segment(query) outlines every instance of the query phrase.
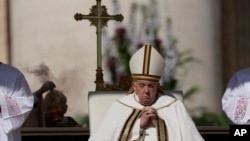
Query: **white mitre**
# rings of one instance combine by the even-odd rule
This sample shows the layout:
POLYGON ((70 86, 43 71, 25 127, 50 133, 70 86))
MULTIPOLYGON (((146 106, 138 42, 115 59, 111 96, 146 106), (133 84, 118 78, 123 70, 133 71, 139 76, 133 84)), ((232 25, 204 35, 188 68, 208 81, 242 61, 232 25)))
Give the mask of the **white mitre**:
POLYGON ((131 74, 133 80, 143 80, 158 81, 160 80, 163 73, 164 72, 165 64, 164 58, 162 56, 154 47, 149 44, 147 44, 134 53, 129 62, 131 74))

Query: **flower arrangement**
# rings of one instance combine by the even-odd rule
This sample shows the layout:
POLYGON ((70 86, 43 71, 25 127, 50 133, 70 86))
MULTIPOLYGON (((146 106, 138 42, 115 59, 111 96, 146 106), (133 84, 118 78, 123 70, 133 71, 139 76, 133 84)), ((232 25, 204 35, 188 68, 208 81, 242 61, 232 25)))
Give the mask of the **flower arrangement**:
MULTIPOLYGON (((176 81, 174 76, 176 67, 178 62, 178 53, 176 47, 177 40, 172 34, 171 19, 168 17, 166 21, 165 38, 159 38, 159 32, 160 22, 157 1, 155 0, 151 0, 150 3, 142 5, 135 3, 131 4, 131 13, 129 19, 129 25, 126 27, 120 23, 116 23, 115 28, 114 36, 111 38, 109 38, 106 29, 103 30, 103 43, 105 48, 105 52, 103 57, 105 61, 104 67, 105 65, 109 76, 107 82, 111 85, 116 83, 126 77, 130 74, 129 65, 129 60, 132 54, 141 47, 145 44, 150 43, 162 54, 165 59, 166 64, 168 64, 164 72, 164 75, 161 81, 164 88, 169 89, 175 89, 176 85, 176 81), (141 19, 142 19, 139 29, 136 27, 140 15, 141 19)), ((119 5, 117 0, 113 0, 114 7, 115 13, 119 13, 119 5)))

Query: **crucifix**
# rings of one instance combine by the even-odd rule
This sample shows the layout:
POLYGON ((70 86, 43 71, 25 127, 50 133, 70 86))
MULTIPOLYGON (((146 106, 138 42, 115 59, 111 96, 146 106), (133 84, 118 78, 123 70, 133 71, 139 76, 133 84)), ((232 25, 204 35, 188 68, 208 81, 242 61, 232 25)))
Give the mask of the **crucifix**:
POLYGON ((123 20, 123 16, 120 14, 114 15, 110 15, 107 13, 107 9, 106 7, 101 5, 101 0, 96 0, 97 4, 93 6, 92 7, 90 10, 91 11, 89 15, 85 15, 78 13, 76 13, 74 17, 76 21, 82 20, 86 19, 90 21, 92 27, 92 25, 96 27, 97 41, 97 65, 96 82, 95 80, 96 86, 96 90, 104 90, 104 84, 102 70, 102 50, 101 43, 102 45, 101 39, 102 31, 102 27, 107 26, 107 22, 110 20, 113 20, 121 22, 123 20))

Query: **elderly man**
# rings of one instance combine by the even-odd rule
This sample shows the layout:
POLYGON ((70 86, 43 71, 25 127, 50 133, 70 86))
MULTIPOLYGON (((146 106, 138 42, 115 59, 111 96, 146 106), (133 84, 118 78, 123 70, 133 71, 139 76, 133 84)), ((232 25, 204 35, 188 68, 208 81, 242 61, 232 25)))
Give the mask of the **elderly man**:
POLYGON ((56 86, 54 82, 52 81, 45 81, 42 86, 36 91, 34 93, 36 100, 36 104, 34 109, 38 107, 38 103, 39 104, 44 104, 39 106, 44 106, 39 108, 44 108, 44 112, 46 127, 81 127, 81 126, 74 118, 65 115, 67 111, 68 107, 67 102, 67 98, 63 92, 55 89, 56 86), (45 93, 45 96, 42 103, 39 103, 42 98, 45 93))
POLYGON ((45 114, 46 124, 47 127, 81 127, 81 125, 77 123, 77 122, 74 118, 65 115, 67 111, 68 107, 67 102, 67 97, 61 91, 57 90, 52 90, 45 96, 44 101, 45 114))
POLYGON ((133 81, 128 95, 119 99, 113 103, 100 123, 90 135, 89 141, 202 141, 204 140, 198 131, 194 123, 188 114, 182 102, 174 98, 164 94, 160 87, 159 81, 163 72, 165 66, 164 59, 157 51, 155 48, 150 45, 146 45, 140 49, 131 57, 130 64, 130 68, 133 81))

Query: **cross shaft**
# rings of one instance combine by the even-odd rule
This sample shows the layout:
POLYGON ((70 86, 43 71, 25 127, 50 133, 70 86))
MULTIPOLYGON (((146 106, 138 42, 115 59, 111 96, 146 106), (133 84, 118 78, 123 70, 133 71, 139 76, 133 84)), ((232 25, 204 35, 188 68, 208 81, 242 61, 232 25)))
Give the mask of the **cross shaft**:
MULTIPOLYGON (((103 77, 102 73, 100 74, 98 74, 98 72, 102 72, 102 49, 101 45, 102 41, 101 42, 102 29, 105 25, 106 27, 109 20, 113 20, 121 22, 123 20, 123 16, 120 14, 114 15, 110 15, 107 13, 107 9, 106 7, 101 5, 101 0, 96 0, 97 4, 91 7, 93 8, 90 9, 90 13, 89 15, 85 15, 78 13, 76 13, 74 17, 76 21, 78 21, 86 19, 90 21, 91 25, 95 26, 96 27, 97 41, 97 72, 96 79, 101 79, 101 83, 103 83, 103 78, 97 77, 99 76, 103 77)), ((97 84, 99 88, 96 89, 102 89, 103 85, 102 87, 102 84, 97 84)), ((96 83, 100 81, 96 80, 96 83)))

